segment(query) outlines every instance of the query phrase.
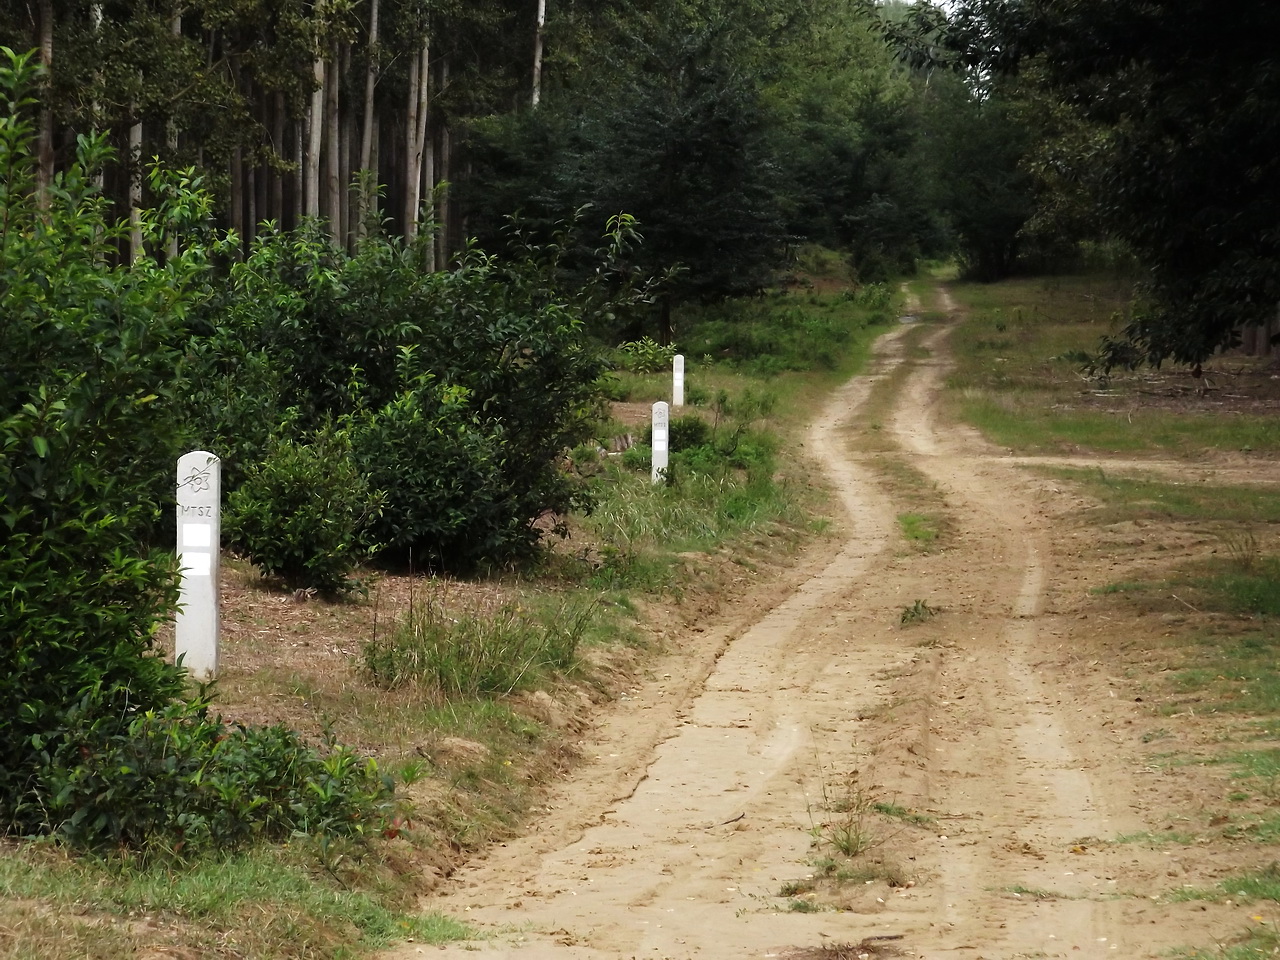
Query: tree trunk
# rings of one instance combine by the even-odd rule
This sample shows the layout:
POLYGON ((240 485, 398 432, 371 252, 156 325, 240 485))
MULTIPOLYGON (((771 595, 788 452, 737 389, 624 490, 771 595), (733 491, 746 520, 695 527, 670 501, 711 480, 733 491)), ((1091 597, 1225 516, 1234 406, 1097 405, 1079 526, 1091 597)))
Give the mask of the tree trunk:
POLYGON ((291 207, 293 220, 289 227, 295 229, 303 217, 305 209, 304 188, 304 172, 305 162, 304 139, 304 123, 302 117, 295 120, 293 129, 295 170, 292 174, 293 194, 291 207))
POLYGON ((531 103, 534 108, 538 107, 541 97, 543 49, 546 18, 546 0, 537 0, 537 11, 534 44, 534 48, 531 103))
POLYGON ((407 92, 405 134, 405 184, 403 234, 406 240, 411 240, 416 236, 421 175, 420 162, 421 156, 416 143, 416 133, 418 126, 420 56, 415 55, 411 61, 409 71, 409 82, 407 92))
MULTIPOLYGON (((132 261, 139 259, 144 253, 141 225, 142 179, 142 151, 143 129, 141 120, 137 119, 129 128, 128 194, 130 226, 130 252, 132 261)), ((135 113, 138 105, 134 104, 132 109, 135 113)))
MULTIPOLYGON (((351 194, 353 134, 355 114, 349 101, 345 110, 340 111, 339 164, 339 216, 341 227, 340 234, 341 242, 349 251, 352 236, 351 213, 351 194)), ((351 44, 344 44, 341 59, 341 76, 349 76, 351 65, 351 44)))
POLYGON ((429 124, 426 128, 426 141, 423 148, 424 158, 424 166, 423 179, 427 202, 431 204, 430 217, 432 222, 433 236, 432 242, 427 246, 425 269, 434 273, 438 268, 438 255, 439 231, 437 201, 435 194, 436 182, 436 140, 434 124, 429 124))
POLYGON ((329 234, 337 241, 341 236, 341 183, 339 91, 340 77, 338 44, 335 40, 331 45, 326 81, 325 100, 325 194, 324 211, 329 223, 329 234))
POLYGON ((366 220, 369 214, 368 208, 375 202, 376 175, 373 171, 373 145, 375 93, 378 76, 379 38, 379 0, 371 0, 370 21, 367 49, 364 101, 358 168, 364 175, 353 214, 356 237, 364 236, 366 220))
POLYGON ((320 216, 320 165, 324 118, 324 103, 326 70, 324 59, 317 53, 313 66, 313 84, 308 111, 307 123, 308 135, 305 163, 305 178, 304 187, 305 201, 304 214, 308 217, 315 218, 320 216))
POLYGON ((424 38, 421 53, 421 66, 419 72, 417 126, 414 132, 415 142, 415 166, 417 171, 413 189, 415 196, 415 223, 421 214, 422 188, 425 166, 425 151, 430 101, 430 92, 431 66, 429 49, 430 39, 424 38))
MULTIPOLYGON (((448 186, 452 170, 452 138, 447 116, 440 118, 440 152, 438 160, 439 182, 445 185, 436 200, 437 204, 436 262, 439 267, 443 267, 449 260, 450 248, 450 235, 452 226, 451 205, 448 186)), ((448 88, 450 72, 448 57, 442 59, 440 70, 441 79, 440 84, 441 89, 448 88)))
MULTIPOLYGON (((278 91, 274 94, 272 108, 272 147, 279 161, 286 155, 284 144, 285 132, 285 102, 283 92, 278 91)), ((270 215, 280 229, 284 227, 284 179, 278 163, 273 168, 271 175, 270 215)))
POLYGON ((48 207, 48 191, 53 182, 54 166, 52 85, 54 16, 52 0, 40 0, 38 7, 38 32, 39 61, 44 70, 44 75, 41 81, 39 123, 37 139, 37 201, 41 208, 48 207))

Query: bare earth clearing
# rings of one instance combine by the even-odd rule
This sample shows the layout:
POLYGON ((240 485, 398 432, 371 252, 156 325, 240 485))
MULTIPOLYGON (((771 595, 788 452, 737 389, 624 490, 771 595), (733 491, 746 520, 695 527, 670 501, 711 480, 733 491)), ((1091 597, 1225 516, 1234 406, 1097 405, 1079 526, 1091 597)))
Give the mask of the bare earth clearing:
MULTIPOLYGON (((1135 619, 1088 590, 1123 577, 1126 566, 1197 549, 1172 529, 1095 529, 1077 519, 1080 497, 948 421, 938 403, 950 325, 903 325, 881 340, 873 369, 834 394, 813 425, 806 446, 827 472, 845 511, 839 548, 793 568, 788 584, 743 600, 733 619, 676 637, 648 679, 613 706, 582 746, 588 761, 556 788, 528 833, 458 871, 423 903, 475 924, 487 939, 441 948, 404 943, 388 957, 669 958, 905 956, 927 958, 1156 957, 1179 945, 1205 946, 1239 932, 1258 908, 1231 903, 1176 902, 1169 895, 1185 885, 1210 886, 1264 853, 1226 840, 1180 846, 1115 841, 1121 836, 1168 830, 1175 815, 1192 815, 1222 801, 1228 787, 1221 769, 1156 766, 1143 736, 1163 724, 1161 750, 1179 749, 1214 734, 1211 718, 1158 716, 1149 670, 1163 627, 1158 618, 1135 619), (899 536, 893 491, 871 455, 858 453, 859 410, 876 382, 901 365, 908 371, 883 425, 900 457, 938 485, 951 526, 941 551, 913 551, 899 536), (822 881, 814 860, 832 853, 823 837, 870 837, 871 846, 852 862, 874 866, 869 879, 822 881), (915 625, 900 622, 916 600, 939 612, 915 625)), ((1194 476, 1213 476, 1214 465, 1197 465, 1194 476)))

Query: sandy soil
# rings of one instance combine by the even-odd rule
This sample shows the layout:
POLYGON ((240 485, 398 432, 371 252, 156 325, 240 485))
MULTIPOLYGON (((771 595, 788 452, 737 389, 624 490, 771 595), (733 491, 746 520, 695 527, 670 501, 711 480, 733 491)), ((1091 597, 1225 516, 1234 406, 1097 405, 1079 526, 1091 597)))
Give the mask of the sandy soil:
POLYGON ((1116 638, 1159 634, 1159 624, 1119 623, 1087 591, 1115 576, 1116 559, 1104 549, 1106 534, 1070 520, 1080 498, 945 419, 938 400, 950 325, 941 322, 911 336, 909 323, 882 339, 873 369, 835 393, 812 425, 806 446, 828 474, 846 514, 842 542, 739 605, 733 620, 686 631, 648 677, 610 710, 582 744, 589 761, 555 789, 529 833, 461 869, 422 904, 474 923, 484 939, 443 948, 404 944, 386 956, 569 958, 914 957, 924 958, 1157 957, 1178 945, 1205 945, 1240 931, 1251 911, 1235 903, 1176 902, 1168 894, 1185 884, 1208 886, 1248 858, 1239 848, 1215 844, 1181 847, 1114 842, 1117 837, 1165 829, 1172 811, 1200 812, 1222 788, 1221 774, 1175 771, 1147 763, 1142 733, 1179 722, 1156 717, 1116 638), (899 538, 894 499, 871 455, 854 449, 859 411, 875 381, 902 363, 910 367, 886 425, 897 451, 938 486, 951 522, 946 550, 913 552, 899 538), (858 860, 876 866, 872 879, 822 885, 815 864, 842 830, 872 839, 858 860), (920 600, 937 613, 920 624, 902 625, 902 612, 920 600), (908 337, 919 335, 930 356, 905 348, 908 337), (912 816, 877 814, 872 802, 912 816))

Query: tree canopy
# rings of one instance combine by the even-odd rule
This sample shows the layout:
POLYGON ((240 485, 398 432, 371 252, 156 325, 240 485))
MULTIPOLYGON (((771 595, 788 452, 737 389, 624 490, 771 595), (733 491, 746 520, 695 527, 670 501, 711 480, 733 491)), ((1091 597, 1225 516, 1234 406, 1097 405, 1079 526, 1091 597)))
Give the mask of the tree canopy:
POLYGON ((1115 3, 1110 0, 962 0, 949 13, 928 5, 916 8, 912 18, 916 62, 944 60, 989 75, 1014 75, 1049 94, 1078 117, 1074 142, 1056 141, 1058 178, 1085 188, 1104 230, 1128 243, 1149 272, 1148 303, 1137 311, 1123 338, 1106 344, 1103 365, 1202 361, 1219 348, 1238 344, 1241 327, 1272 318, 1280 301, 1280 231, 1275 214, 1280 184, 1280 158, 1273 147, 1280 135, 1280 63, 1272 41, 1280 24, 1280 6, 1257 1, 1225 9, 1206 0, 1115 3))

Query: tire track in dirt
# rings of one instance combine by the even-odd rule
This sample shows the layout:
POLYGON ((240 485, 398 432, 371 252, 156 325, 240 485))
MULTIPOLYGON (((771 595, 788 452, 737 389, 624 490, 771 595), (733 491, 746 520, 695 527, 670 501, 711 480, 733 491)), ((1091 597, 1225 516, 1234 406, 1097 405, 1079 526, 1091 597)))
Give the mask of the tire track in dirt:
MULTIPOLYGON (((481 947, 491 956, 550 957, 714 957, 758 954, 763 944, 817 943, 833 927, 831 915, 776 914, 760 907, 771 903, 781 882, 807 870, 809 812, 822 790, 818 738, 851 722, 851 713, 874 708, 884 684, 868 685, 865 675, 891 669, 904 658, 897 644, 855 650, 849 634, 860 585, 886 554, 893 537, 893 511, 864 468, 843 455, 849 418, 863 401, 874 379, 901 361, 897 333, 882 339, 876 374, 853 380, 835 392, 808 432, 807 447, 825 464, 850 520, 850 536, 837 556, 726 646, 705 679, 674 714, 672 726, 617 801, 579 832, 561 831, 550 849, 534 835, 513 843, 463 871, 432 907, 458 914, 496 936, 481 947)), ((431 952, 469 956, 476 943, 431 952)), ((578 804, 571 787, 560 799, 571 810, 578 804)), ((580 820, 592 815, 580 808, 567 814, 580 820)), ((396 955, 407 956, 422 948, 406 946, 396 955)), ((843 925, 866 925, 850 916, 843 925)))
MULTIPOLYGON (((1149 904, 1122 886, 1133 853, 1098 841, 1146 828, 1130 811, 1131 782, 1100 780, 1099 731, 1078 729, 1071 703, 1039 669, 1047 648, 1069 640, 1070 627, 1046 612, 1054 569, 1053 532, 1037 502, 1043 495, 1028 477, 967 427, 937 425, 938 395, 948 364, 933 359, 916 365, 902 391, 890 428, 910 463, 932 480, 943 493, 966 568, 958 578, 953 563, 920 564, 936 568, 951 639, 938 667, 931 729, 948 731, 930 769, 928 804, 958 826, 942 836, 923 867, 935 882, 924 885, 932 899, 930 927, 910 939, 916 956, 971 958, 1074 957, 1153 957, 1186 940, 1186 927, 1175 922, 1153 931, 1146 915, 1149 904)), ((949 324, 931 333, 925 344, 933 358, 945 354, 949 324)), ((1157 863, 1145 873, 1162 873, 1159 853, 1137 855, 1157 863)), ((956 312, 945 291, 940 291, 947 314, 956 312)))
POLYGON ((1071 644, 1074 627, 1052 611, 1057 584, 1054 535, 1042 504, 1046 489, 967 429, 939 425, 937 402, 949 324, 928 329, 929 361, 912 361, 887 422, 900 456, 939 485, 954 529, 951 547, 929 555, 904 553, 896 533, 895 506, 869 454, 853 453, 851 428, 874 383, 906 363, 907 325, 880 339, 872 370, 834 393, 806 436, 807 449, 825 468, 848 516, 847 537, 836 557, 814 562, 788 592, 751 599, 737 622, 678 638, 652 680, 611 710, 586 751, 597 755, 556 792, 531 832, 464 868, 422 906, 454 914, 483 930, 486 939, 442 948, 401 945, 389 958, 421 954, 563 960, 785 957, 800 949, 895 935, 904 956, 996 960, 1019 957, 1150 957, 1205 927, 1148 915, 1150 904, 1125 887, 1133 877, 1163 877, 1160 852, 1139 852, 1090 840, 1144 827, 1129 807, 1133 788, 1109 738, 1045 674, 1044 649, 1071 644), (936 825, 883 836, 915 884, 891 889, 882 883, 852 884, 839 912, 790 913, 781 885, 813 874, 813 838, 842 783, 935 815, 936 825), (904 605, 921 596, 944 611, 920 633, 898 624, 904 605))

